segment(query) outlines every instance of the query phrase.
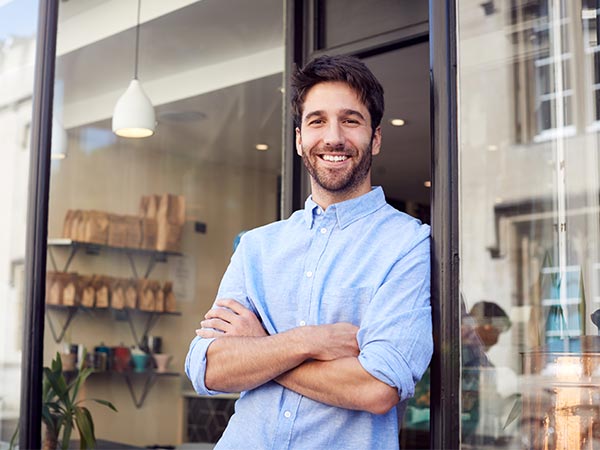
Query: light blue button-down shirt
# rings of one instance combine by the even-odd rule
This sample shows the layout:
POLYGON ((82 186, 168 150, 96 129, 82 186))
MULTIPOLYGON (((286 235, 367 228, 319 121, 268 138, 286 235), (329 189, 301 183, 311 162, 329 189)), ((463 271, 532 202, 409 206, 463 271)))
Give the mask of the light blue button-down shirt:
MULTIPOLYGON (((349 322, 358 326, 359 361, 365 370, 381 381, 397 389, 402 401, 413 395, 415 383, 420 379, 431 358, 432 340, 430 298, 430 272, 429 227, 387 205, 382 188, 375 188, 363 196, 329 206, 324 212, 310 197, 306 202, 304 210, 295 212, 290 218, 250 231, 243 236, 220 285, 217 298, 232 298, 256 312, 269 334, 279 333, 297 326, 349 322)), ((242 392, 228 426, 216 449, 344 449, 398 449, 398 417, 396 408, 383 415, 334 407, 310 399, 285 388, 274 382, 269 382, 253 390, 242 392)), ((207 348, 213 340, 196 338, 192 341, 186 360, 186 372, 198 394, 214 394, 204 384, 207 348)))

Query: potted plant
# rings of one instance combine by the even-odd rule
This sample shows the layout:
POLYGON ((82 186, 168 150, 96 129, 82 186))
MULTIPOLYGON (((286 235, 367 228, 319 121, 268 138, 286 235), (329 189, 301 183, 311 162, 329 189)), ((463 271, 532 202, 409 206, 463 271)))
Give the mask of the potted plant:
MULTIPOLYGON (((43 450, 54 450, 58 448, 59 440, 62 430, 61 448, 67 450, 74 426, 79 432, 81 449, 90 449, 95 448, 96 441, 93 420, 89 410, 80 404, 86 399, 77 400, 77 396, 81 387, 94 369, 85 368, 83 362, 78 371, 71 373, 66 378, 60 354, 57 352, 55 359, 51 362, 51 367, 44 367, 43 372, 42 411, 42 420, 45 426, 45 434, 43 446, 43 450)), ((117 411, 113 404, 107 401, 98 399, 90 399, 98 403, 104 405, 116 412, 117 411)), ((16 431, 11 443, 13 447, 17 432, 16 431)), ((81 360, 85 361, 85 354, 81 360)))

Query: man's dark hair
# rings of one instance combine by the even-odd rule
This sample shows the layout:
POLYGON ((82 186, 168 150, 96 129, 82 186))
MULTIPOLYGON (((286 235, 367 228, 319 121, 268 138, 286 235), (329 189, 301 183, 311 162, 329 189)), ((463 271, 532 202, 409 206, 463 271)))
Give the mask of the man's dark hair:
POLYGON ((361 101, 366 107, 370 113, 372 131, 374 132, 381 122, 384 110, 384 94, 382 86, 365 64, 356 57, 344 56, 321 56, 308 63, 305 67, 296 71, 291 80, 292 92, 292 98, 291 103, 295 126, 300 128, 304 104, 308 91, 317 84, 324 82, 343 82, 349 85, 356 93, 361 101))
POLYGON ((500 306, 493 302, 484 300, 474 304, 469 313, 479 325, 483 325, 489 323, 503 329, 504 331, 510 328, 511 322, 506 312, 500 306))

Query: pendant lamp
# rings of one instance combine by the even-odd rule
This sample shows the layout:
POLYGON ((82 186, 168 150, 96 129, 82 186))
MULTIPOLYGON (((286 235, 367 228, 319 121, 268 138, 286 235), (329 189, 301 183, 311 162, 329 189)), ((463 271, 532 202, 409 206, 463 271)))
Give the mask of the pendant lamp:
POLYGON ((134 76, 125 92, 118 100, 115 106, 112 122, 112 129, 115 134, 122 137, 131 138, 141 138, 150 136, 154 134, 156 122, 154 109, 152 104, 142 87, 138 79, 139 40, 141 0, 138 0, 138 9, 136 29, 135 61, 134 68, 134 76))

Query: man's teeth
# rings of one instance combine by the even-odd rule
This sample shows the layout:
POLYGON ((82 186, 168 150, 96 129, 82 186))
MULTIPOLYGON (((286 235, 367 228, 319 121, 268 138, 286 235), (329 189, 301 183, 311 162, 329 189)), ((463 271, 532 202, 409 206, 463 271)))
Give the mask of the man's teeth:
POLYGON ((322 158, 327 161, 336 162, 340 162, 346 160, 348 157, 344 155, 331 155, 325 154, 327 155, 322 155, 322 158))

